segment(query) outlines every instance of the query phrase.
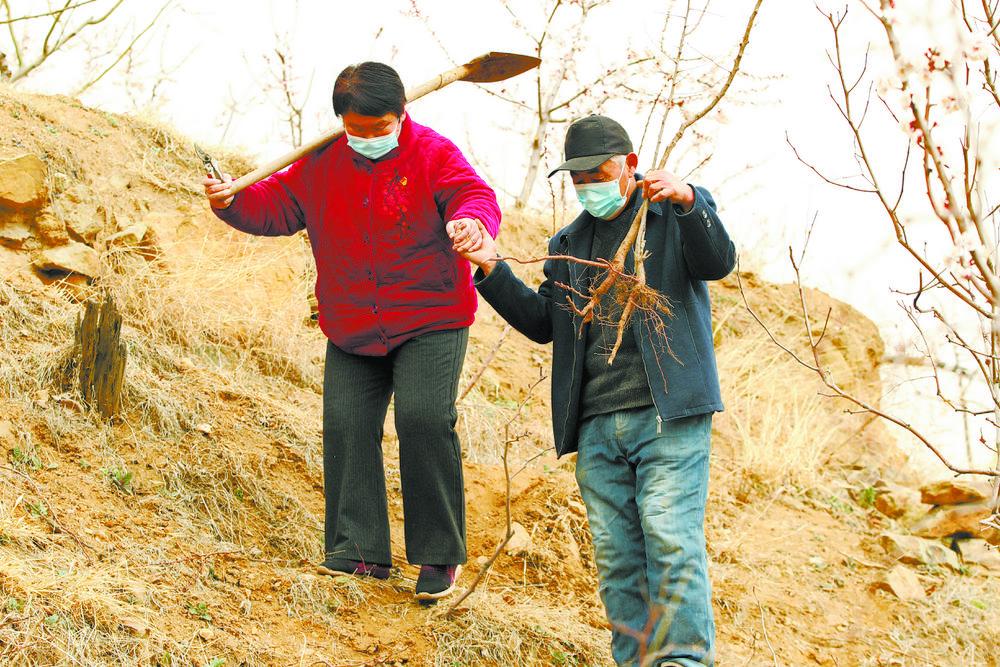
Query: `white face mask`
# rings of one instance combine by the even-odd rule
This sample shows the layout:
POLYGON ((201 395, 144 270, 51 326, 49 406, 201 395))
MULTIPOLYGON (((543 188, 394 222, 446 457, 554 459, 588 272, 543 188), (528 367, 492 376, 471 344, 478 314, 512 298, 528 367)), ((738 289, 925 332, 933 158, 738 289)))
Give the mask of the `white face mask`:
POLYGON ((374 160, 382 157, 397 147, 398 147, 398 138, 401 132, 403 116, 397 122, 396 128, 385 135, 371 138, 365 138, 352 135, 345 130, 348 145, 359 154, 367 158, 374 160))
POLYGON ((621 192, 621 177, 627 172, 623 164, 618 179, 610 181, 575 185, 576 195, 583 206, 592 216, 604 219, 608 219, 625 204, 626 198, 621 192))

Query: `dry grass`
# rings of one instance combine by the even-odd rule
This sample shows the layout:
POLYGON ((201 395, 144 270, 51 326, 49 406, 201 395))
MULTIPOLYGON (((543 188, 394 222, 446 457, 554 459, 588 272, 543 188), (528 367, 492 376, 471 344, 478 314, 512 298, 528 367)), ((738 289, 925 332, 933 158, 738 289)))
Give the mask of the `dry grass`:
MULTIPOLYGON (((1000 663, 1000 589, 1000 578, 993 576, 976 577, 948 575, 933 568, 922 568, 922 578, 925 584, 934 586, 936 590, 926 603, 906 603, 913 615, 921 618, 918 624, 901 624, 889 635, 889 640, 878 643, 882 655, 892 655, 905 664, 981 665, 995 667, 1000 663)), ((874 661, 867 664, 876 665, 881 663, 874 661)))
POLYGON ((151 627, 158 590, 136 573, 128 571, 127 562, 92 563, 65 534, 53 534, 49 523, 55 509, 29 485, 18 488, 13 478, 0 471, 4 482, 0 487, 0 663, 12 665, 72 664, 138 664, 171 642, 154 630, 145 638, 136 637, 134 628, 151 627))
POLYGON ((784 484, 806 487, 817 486, 825 476, 823 466, 832 448, 845 437, 843 416, 837 413, 829 400, 819 396, 809 376, 789 364, 787 356, 763 336, 751 334, 731 341, 720 351, 718 358, 720 373, 726 386, 726 407, 730 414, 721 420, 720 428, 730 431, 725 439, 733 470, 744 476, 750 475, 771 487, 784 484))
POLYGON ((284 600, 289 618, 307 618, 329 626, 336 626, 338 622, 338 614, 348 609, 361 610, 375 596, 382 590, 389 588, 391 584, 374 580, 363 580, 348 575, 332 577, 288 571, 283 574, 289 578, 289 585, 284 600))
POLYGON ((592 666, 609 664, 608 641, 610 635, 581 624, 576 610, 569 604, 559 609, 549 609, 541 600, 535 601, 518 592, 519 601, 512 605, 500 595, 491 593, 477 593, 481 600, 474 608, 456 616, 452 620, 435 622, 431 630, 438 645, 433 664, 437 667, 450 667, 480 665, 539 665, 592 666))

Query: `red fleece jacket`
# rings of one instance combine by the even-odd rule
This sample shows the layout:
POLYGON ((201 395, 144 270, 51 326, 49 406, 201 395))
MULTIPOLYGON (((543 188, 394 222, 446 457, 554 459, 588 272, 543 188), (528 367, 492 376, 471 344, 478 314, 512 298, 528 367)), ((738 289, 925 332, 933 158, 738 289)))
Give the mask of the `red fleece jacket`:
POLYGON ((334 344, 352 354, 383 356, 407 340, 422 333, 468 326, 473 322, 477 299, 468 262, 452 250, 445 222, 460 218, 478 218, 495 238, 502 219, 494 191, 480 178, 453 142, 405 116, 397 148, 378 160, 369 160, 348 147, 345 136, 240 193, 228 208, 214 212, 235 229, 260 236, 289 235, 307 229, 317 267, 316 291, 321 329, 334 344))

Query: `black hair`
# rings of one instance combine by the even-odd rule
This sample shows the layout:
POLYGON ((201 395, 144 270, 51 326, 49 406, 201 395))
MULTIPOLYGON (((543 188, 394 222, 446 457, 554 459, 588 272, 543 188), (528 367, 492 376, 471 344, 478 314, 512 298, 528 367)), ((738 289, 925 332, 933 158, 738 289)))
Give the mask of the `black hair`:
POLYGON ((401 117, 405 102, 405 89, 397 72, 391 67, 382 63, 369 61, 346 67, 338 76, 335 83, 332 97, 333 107, 336 115, 341 116, 345 113, 351 112, 366 116, 379 117, 391 112, 401 117))

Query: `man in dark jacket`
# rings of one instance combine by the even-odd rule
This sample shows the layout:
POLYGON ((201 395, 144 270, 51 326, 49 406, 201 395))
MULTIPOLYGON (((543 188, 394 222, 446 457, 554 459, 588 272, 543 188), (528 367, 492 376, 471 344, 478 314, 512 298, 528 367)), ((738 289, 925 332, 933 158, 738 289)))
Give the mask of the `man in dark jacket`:
MULTIPOLYGON (((576 474, 592 530, 601 594, 612 629, 612 653, 617 663, 692 666, 714 664, 714 629, 704 530, 712 414, 722 409, 713 344, 709 292, 705 281, 724 278, 735 265, 735 250, 717 214, 715 202, 707 190, 688 185, 666 171, 650 171, 641 182, 636 180, 637 157, 625 130, 609 117, 590 116, 572 124, 565 140, 566 161, 551 173, 569 171, 585 212, 549 240, 549 255, 565 255, 585 260, 612 259, 645 196, 650 202, 646 225, 644 266, 648 284, 669 299, 671 313, 633 315, 614 362, 608 363, 622 309, 612 292, 604 297, 594 319, 580 331, 580 318, 567 303, 568 296, 579 310, 585 306, 587 293, 603 278, 601 269, 568 260, 552 259, 544 264, 545 280, 537 291, 530 290, 498 256, 493 238, 483 233, 483 248, 463 254, 478 267, 475 277, 479 293, 513 326, 537 343, 553 343, 552 400, 554 437, 558 456, 578 451, 576 474)), ((627 273, 635 270, 631 252, 625 264, 627 273)))

